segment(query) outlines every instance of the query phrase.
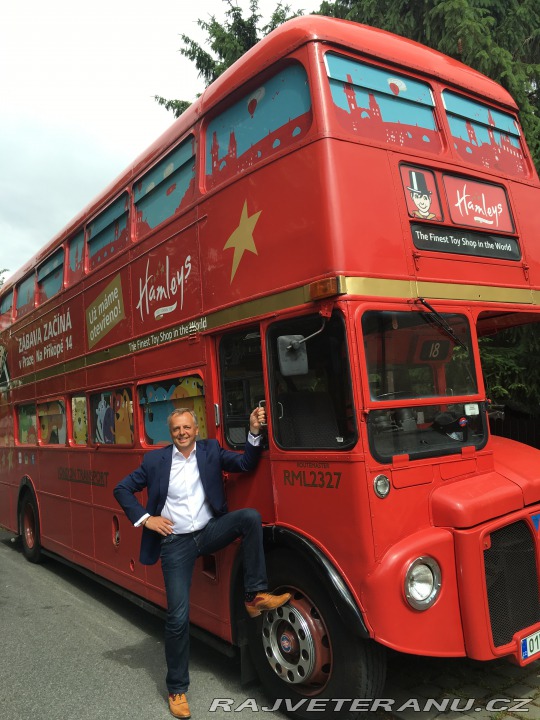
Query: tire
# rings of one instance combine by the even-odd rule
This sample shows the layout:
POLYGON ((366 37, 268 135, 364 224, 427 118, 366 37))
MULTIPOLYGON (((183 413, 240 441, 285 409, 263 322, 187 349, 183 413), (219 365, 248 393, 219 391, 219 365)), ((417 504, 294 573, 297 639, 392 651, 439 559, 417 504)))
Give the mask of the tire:
POLYGON ((314 713, 326 709, 324 716, 335 718, 356 718, 359 712, 351 711, 351 703, 344 702, 341 707, 334 701, 342 698, 359 699, 380 697, 384 686, 386 671, 385 649, 374 641, 361 639, 345 625, 339 616, 319 574, 304 560, 281 549, 267 556, 267 567, 270 586, 273 592, 291 592, 292 598, 286 605, 250 621, 248 639, 252 659, 266 694, 275 702, 281 698, 281 704, 276 708, 295 718, 314 718, 314 713))
POLYGON ((43 558, 40 540, 40 532, 39 515, 36 501, 32 493, 27 491, 22 498, 19 513, 19 528, 21 536, 23 553, 28 561, 35 563, 41 562, 43 558))

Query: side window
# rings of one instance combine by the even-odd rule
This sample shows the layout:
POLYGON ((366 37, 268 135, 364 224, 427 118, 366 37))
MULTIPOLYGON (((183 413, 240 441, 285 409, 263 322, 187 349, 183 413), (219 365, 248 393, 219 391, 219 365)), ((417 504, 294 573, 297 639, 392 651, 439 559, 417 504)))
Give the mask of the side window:
POLYGON ((66 420, 65 403, 61 400, 55 400, 38 404, 37 409, 39 424, 40 439, 43 444, 50 445, 65 445, 66 441, 66 420))
POLYGON ((0 298, 0 329, 4 329, 10 325, 12 320, 13 294, 13 290, 11 290, 0 298))
POLYGON ((82 230, 72 238, 71 238, 68 244, 68 253, 66 278, 68 284, 72 284, 83 277, 85 272, 84 251, 84 231, 82 230))
POLYGON ((209 122, 206 128, 206 185, 208 189, 225 180, 235 176, 303 138, 307 133, 312 123, 312 107, 306 71, 299 63, 286 68, 246 95, 239 101, 209 122))
POLYGON ((37 272, 38 298, 40 303, 44 302, 55 295, 62 289, 63 281, 64 259, 64 250, 62 247, 43 263, 38 267, 37 272))
POLYGON ((354 137, 368 138, 382 143, 439 154, 442 150, 442 142, 435 120, 433 95, 428 85, 413 78, 369 65, 349 57, 327 52, 325 59, 335 116, 340 125, 354 137))
POLYGON ((16 313, 18 318, 31 311, 34 307, 35 285, 35 276, 33 274, 20 282, 17 287, 16 313))
POLYGON ((203 380, 199 375, 193 374, 187 376, 155 381, 138 387, 138 399, 143 421, 144 435, 144 442, 148 445, 154 445, 167 444, 171 442, 167 421, 168 416, 176 409, 186 408, 196 413, 199 429, 199 438, 203 439, 208 437, 207 428, 203 380))
POLYGON ((77 445, 86 445, 88 441, 88 429, 87 408, 86 397, 84 396, 75 396, 71 398, 71 412, 72 434, 73 442, 77 445))
POLYGON ((247 434, 249 427, 249 417, 252 410, 260 401, 265 399, 262 363, 261 340, 259 331, 257 329, 231 334, 223 337, 220 344, 220 365, 223 401, 223 419, 225 434, 228 444, 236 448, 243 447, 247 439, 247 434))
POLYGON ((136 228, 137 238, 142 236, 172 216, 191 201, 194 195, 195 179, 195 139, 191 136, 176 148, 134 184, 133 194, 134 198, 136 218, 136 228))
POLYGON ((18 432, 18 441, 22 444, 37 444, 36 406, 32 403, 18 406, 17 410, 18 432))
POLYGON ((277 323, 272 326, 268 335, 268 351, 271 374, 270 378, 272 423, 276 441, 283 448, 348 450, 357 440, 344 321, 339 313, 335 313, 326 322, 318 314, 277 323))
POLYGON ((516 121, 512 116, 447 90, 443 94, 443 100, 455 150, 462 159, 477 166, 495 169, 519 177, 528 177, 528 172, 520 142, 520 131, 516 121))
POLYGON ((89 263, 89 269, 94 269, 108 260, 114 255, 127 246, 129 239, 129 194, 124 193, 91 222, 87 227, 87 239, 89 263))
POLYGON ((129 388, 123 387, 115 389, 104 390, 90 396, 91 430, 91 439, 93 443, 112 445, 132 445, 134 440, 132 396, 129 388))

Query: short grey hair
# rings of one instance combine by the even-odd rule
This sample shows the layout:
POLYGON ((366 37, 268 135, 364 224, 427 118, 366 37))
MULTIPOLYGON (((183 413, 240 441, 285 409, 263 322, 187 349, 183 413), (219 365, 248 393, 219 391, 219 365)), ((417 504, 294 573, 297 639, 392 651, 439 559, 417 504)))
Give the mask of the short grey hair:
POLYGON ((169 428, 170 428, 173 418, 178 415, 185 414, 190 414, 194 421, 196 427, 198 427, 198 419, 196 413, 190 408, 185 407, 183 408, 179 408, 172 411, 169 415, 167 419, 167 423, 169 428))

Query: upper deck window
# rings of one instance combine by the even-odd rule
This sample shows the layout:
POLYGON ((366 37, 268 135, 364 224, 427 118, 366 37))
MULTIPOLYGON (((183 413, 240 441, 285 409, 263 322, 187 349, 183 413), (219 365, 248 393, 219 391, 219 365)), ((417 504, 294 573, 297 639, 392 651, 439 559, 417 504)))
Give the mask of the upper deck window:
POLYGON ((135 183, 133 192, 136 211, 137 236, 140 237, 172 216, 193 199, 195 183, 195 145, 194 138, 190 136, 163 159, 139 180, 135 183))
POLYGON ((518 177, 526 177, 528 173, 520 142, 520 131, 516 121, 512 116, 447 90, 443 94, 443 100, 455 149, 461 158, 478 166, 500 171, 518 177))
POLYGON ((441 153, 442 145, 434 114, 434 100, 430 87, 425 83, 407 76, 382 68, 375 67, 342 55, 327 52, 325 59, 335 113, 342 127, 353 136, 367 138, 401 148, 426 151, 432 153, 441 153))
POLYGON ((84 231, 82 230, 71 239, 68 244, 68 249, 67 270, 66 279, 68 284, 72 284, 84 276, 85 267, 84 258, 84 231))
POLYGON ((89 269, 94 269, 109 259, 127 245, 129 238, 129 196, 124 193, 91 222, 87 227, 87 237, 89 261, 89 269))
POLYGON ((31 311, 34 307, 35 282, 35 278, 34 274, 32 274, 21 281, 17 287, 17 293, 16 306, 17 316, 19 317, 31 311))
POLYGON ((206 186, 210 189, 220 182, 236 175, 297 142, 306 135, 312 120, 311 100, 306 72, 301 65, 295 64, 286 68, 246 95, 239 101, 209 122, 206 131, 206 186))
POLYGON ((60 291, 63 284, 64 252, 62 247, 37 268, 37 273, 38 293, 39 301, 43 302, 52 297, 60 291))

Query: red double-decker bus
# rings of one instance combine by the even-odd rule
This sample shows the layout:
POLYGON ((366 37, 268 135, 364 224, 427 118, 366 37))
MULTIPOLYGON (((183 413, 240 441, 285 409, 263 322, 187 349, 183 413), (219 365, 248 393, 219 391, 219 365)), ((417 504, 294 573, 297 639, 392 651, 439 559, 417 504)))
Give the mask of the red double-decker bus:
POLYGON ((238 544, 199 561, 192 585, 191 622, 250 656, 269 695, 290 699, 294 715, 305 718, 311 699, 377 697, 385 680, 384 648, 431 656, 511 659, 525 665, 540 652, 539 551, 540 499, 539 450, 490 432, 479 339, 500 337, 511 328, 538 322, 540 297, 540 185, 518 123, 516 103, 499 85, 448 57, 378 29, 319 16, 289 21, 269 35, 219 78, 143 155, 5 284, 1 291, 0 523, 22 536, 25 555, 36 562, 45 550, 80 566, 156 607, 166 604, 160 568, 138 564, 140 530, 133 528, 113 501, 112 488, 152 448, 169 441, 165 417, 176 407, 193 407, 200 418, 201 437, 217 437, 226 448, 243 447, 251 407, 266 402, 268 421, 265 450, 257 470, 246 477, 226 479, 229 508, 256 507, 263 516, 270 588, 293 593, 291 604, 248 624, 243 609, 238 544))

